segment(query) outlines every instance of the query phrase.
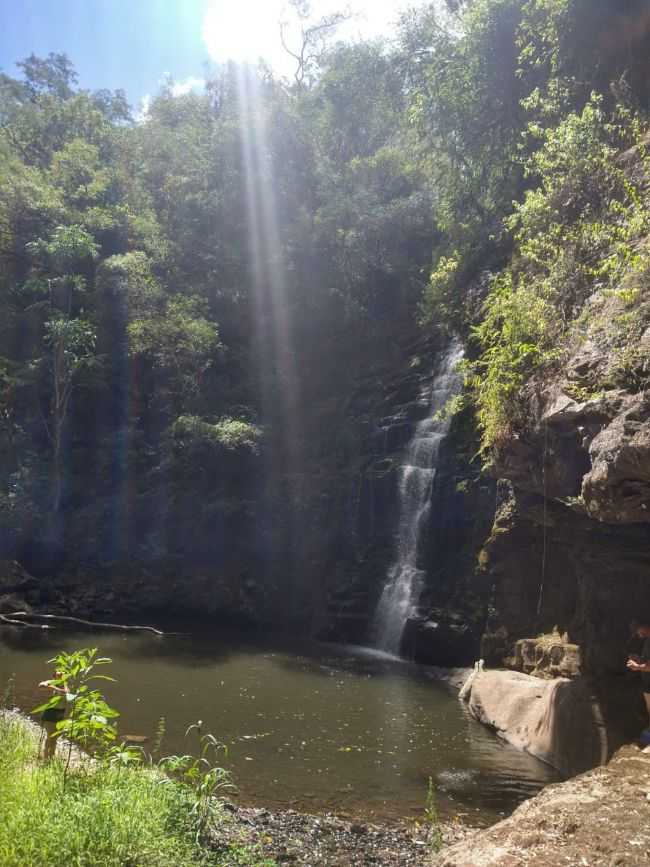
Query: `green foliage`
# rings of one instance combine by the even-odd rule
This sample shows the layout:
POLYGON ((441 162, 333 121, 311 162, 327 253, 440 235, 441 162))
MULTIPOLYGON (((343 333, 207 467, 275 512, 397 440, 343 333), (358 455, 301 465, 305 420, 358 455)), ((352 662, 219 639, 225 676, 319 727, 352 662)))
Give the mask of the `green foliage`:
POLYGON ((80 91, 71 62, 63 55, 27 58, 16 77, 0 74, 0 487, 0 517, 15 539, 24 527, 40 528, 47 507, 65 515, 65 544, 72 559, 95 559, 102 544, 132 561, 171 554, 231 557, 223 540, 247 539, 275 497, 303 520, 306 490, 320 503, 327 467, 357 460, 362 438, 348 423, 357 376, 390 366, 417 334, 417 323, 468 337, 469 376, 487 449, 526 423, 526 395, 535 376, 560 361, 567 342, 595 338, 609 341, 617 354, 606 381, 640 390, 646 381, 648 358, 625 344, 645 323, 646 255, 641 240, 648 231, 643 148, 637 148, 633 171, 618 156, 641 138, 650 106, 647 60, 649 47, 643 0, 451 0, 414 9, 403 16, 396 41, 322 45, 292 85, 266 71, 220 68, 201 93, 178 96, 165 84, 137 125, 130 123, 124 93, 80 91), (117 552, 106 527, 146 526, 145 533, 121 533, 117 552), (250 459, 261 447, 261 429, 269 460, 253 469, 250 459), (595 293, 612 293, 602 311, 586 301, 595 293))
POLYGON ((49 662, 55 666, 56 675, 49 683, 67 691, 66 700, 59 694, 35 711, 57 706, 57 702, 66 701, 70 707, 70 725, 59 723, 59 731, 69 736, 76 734, 78 743, 95 750, 92 761, 72 765, 59 759, 43 764, 33 762, 38 748, 38 734, 27 720, 0 707, 0 861, 3 867, 23 867, 29 863, 43 867, 58 867, 63 862, 86 867, 123 867, 126 863, 146 867, 209 867, 274 867, 274 861, 264 857, 256 846, 221 844, 215 851, 205 844, 227 819, 219 807, 218 794, 231 787, 229 774, 215 763, 224 748, 210 735, 201 733, 201 723, 189 727, 187 734, 198 736, 198 756, 167 757, 156 766, 144 765, 136 751, 120 747, 108 748, 115 735, 110 721, 118 714, 100 701, 89 685, 94 679, 113 680, 95 670, 111 661, 98 656, 94 648, 58 654, 49 662))
POLYGON ((170 433, 175 449, 180 452, 193 451, 202 447, 222 449, 229 451, 243 450, 258 454, 261 437, 260 429, 247 421, 226 417, 213 424, 195 416, 181 416, 172 425, 170 433))
MULTIPOLYGON (((57 736, 63 736, 71 743, 78 744, 85 753, 91 752, 100 756, 106 753, 117 737, 117 730, 112 721, 120 714, 108 705, 101 693, 89 685, 92 680, 114 681, 113 677, 95 673, 95 669, 111 663, 110 658, 98 657, 96 647, 67 653, 62 652, 48 662, 55 666, 55 677, 47 682, 58 691, 47 702, 34 709, 32 713, 40 713, 53 708, 64 708, 67 712, 65 717, 57 723, 57 736)), ((66 773, 70 763, 70 749, 66 765, 66 773)), ((67 778, 64 773, 64 785, 67 778)))
POLYGON ((186 737, 195 734, 198 740, 197 755, 190 754, 169 756, 159 760, 159 766, 166 774, 188 786, 193 794, 193 801, 190 813, 194 826, 197 843, 205 839, 219 812, 220 807, 217 796, 224 791, 234 789, 229 772, 217 764, 220 754, 227 754, 227 749, 211 733, 202 733, 202 720, 186 729, 186 737))
POLYGON ((101 763, 82 774, 74 770, 63 789, 64 768, 59 761, 34 766, 37 740, 21 719, 0 717, 0 789, 3 795, 0 801, 0 862, 5 867, 23 867, 28 864, 57 867, 62 863, 77 864, 84 867, 122 867, 128 863, 151 867, 166 867, 171 864, 189 867, 218 862, 217 858, 197 847, 188 828, 189 796, 184 788, 174 783, 163 784, 155 773, 129 768, 115 768, 101 763))
POLYGON ((169 299, 164 309, 156 315, 132 321, 128 327, 131 354, 145 356, 153 365, 169 375, 174 393, 180 395, 196 393, 199 389, 201 377, 212 363, 213 355, 220 347, 217 326, 202 315, 203 306, 199 300, 177 296, 169 299))
POLYGON ((466 282, 476 276, 478 268, 487 266, 502 233, 501 220, 522 188, 522 170, 514 157, 521 130, 523 86, 517 72, 519 63, 515 41, 522 15, 522 0, 478 0, 464 6, 459 16, 452 18, 434 5, 420 16, 405 21, 402 37, 405 47, 418 60, 411 65, 414 81, 410 117, 429 153, 429 168, 435 192, 435 215, 443 236, 433 252, 436 265, 422 304, 424 321, 444 319, 460 325, 466 282))
POLYGON ((467 381, 476 391, 478 406, 478 420, 483 432, 483 444, 485 448, 500 445, 523 420, 522 390, 527 377, 540 366, 556 357, 553 349, 557 335, 554 307, 550 300, 523 283, 515 287, 510 274, 504 274, 493 286, 485 306, 485 314, 482 322, 475 328, 474 335, 481 345, 483 351, 467 381))
POLYGON ((79 370, 88 364, 93 356, 96 340, 95 330, 90 323, 81 319, 69 319, 65 316, 57 315, 45 322, 45 341, 51 348, 55 357, 54 364, 58 365, 60 369, 56 374, 61 376, 61 382, 67 382, 72 380, 79 370))
MULTIPOLYGON (((602 110, 600 98, 594 95, 580 113, 571 113, 556 127, 543 130, 541 147, 526 161, 526 173, 537 182, 506 221, 516 249, 510 266, 493 279, 481 321, 472 332, 481 352, 468 378, 475 391, 484 448, 496 446, 526 424, 524 387, 530 378, 561 358, 562 347, 580 325, 579 313, 594 290, 607 291, 617 288, 625 275, 641 274, 648 265, 637 244, 650 230, 650 209, 641 191, 614 157, 621 148, 630 145, 638 134, 637 120, 621 110, 611 119, 602 110)), ((629 302, 636 298, 632 284, 622 291, 629 302)))
POLYGON ((102 294, 102 302, 107 306, 115 297, 122 302, 129 315, 142 321, 149 315, 158 313, 163 307, 164 297, 159 284, 154 275, 150 257, 143 251, 137 250, 130 252, 111 256, 103 260, 97 270, 96 283, 97 292, 102 294))
POLYGON ((443 422, 452 419, 466 408, 468 403, 466 394, 458 394, 451 397, 440 410, 435 413, 433 417, 436 422, 443 422))
POLYGON ((7 682, 3 689, 2 695, 0 699, 0 714, 3 709, 12 709, 15 703, 15 674, 11 674, 7 680, 7 682))
POLYGON ((428 284, 424 291, 421 307, 421 320, 424 325, 430 324, 434 317, 438 317, 444 322, 451 322, 457 309, 459 289, 458 283, 460 264, 460 254, 456 251, 448 256, 442 255, 431 273, 428 284))

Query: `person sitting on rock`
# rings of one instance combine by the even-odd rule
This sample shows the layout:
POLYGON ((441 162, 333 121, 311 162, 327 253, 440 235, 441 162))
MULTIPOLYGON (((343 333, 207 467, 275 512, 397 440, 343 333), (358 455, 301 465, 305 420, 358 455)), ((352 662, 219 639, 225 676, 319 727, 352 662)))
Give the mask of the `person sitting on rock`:
POLYGON ((627 661, 627 667, 630 671, 641 673, 642 679, 642 685, 645 703, 648 716, 649 727, 643 733, 647 738, 647 744, 650 744, 650 624, 634 622, 631 626, 633 635, 642 640, 641 655, 630 655, 627 661))

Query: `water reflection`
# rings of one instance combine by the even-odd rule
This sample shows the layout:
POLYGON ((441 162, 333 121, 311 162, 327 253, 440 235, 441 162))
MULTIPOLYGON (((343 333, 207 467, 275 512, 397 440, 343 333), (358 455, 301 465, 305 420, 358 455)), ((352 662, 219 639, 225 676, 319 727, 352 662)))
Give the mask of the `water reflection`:
POLYGON ((197 719, 229 746, 229 759, 243 802, 389 818, 416 815, 422 812, 429 776, 436 782, 442 814, 464 813, 483 823, 492 820, 555 777, 550 768, 501 742, 468 716, 452 691, 428 678, 426 668, 361 649, 319 644, 290 644, 272 640, 245 644, 239 636, 221 636, 219 641, 208 633, 159 639, 149 634, 82 634, 3 631, 0 646, 0 685, 15 671, 18 702, 24 708, 33 707, 38 698, 35 684, 48 674, 45 661, 60 650, 95 645, 114 660, 114 673, 119 682, 106 690, 110 701, 122 711, 121 732, 152 735, 161 716, 166 717, 166 751, 185 751, 184 734, 187 725, 197 719))

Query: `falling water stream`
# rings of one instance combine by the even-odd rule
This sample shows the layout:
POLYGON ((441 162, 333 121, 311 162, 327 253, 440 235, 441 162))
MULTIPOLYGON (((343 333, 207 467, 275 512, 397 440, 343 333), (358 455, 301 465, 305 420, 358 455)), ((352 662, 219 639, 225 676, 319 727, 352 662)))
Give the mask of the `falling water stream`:
POLYGON ((400 469, 399 492, 399 523, 396 556, 388 571, 387 578, 375 615, 373 631, 377 647, 395 655, 399 654, 402 636, 406 622, 414 612, 422 587, 424 572, 418 568, 418 553, 420 538, 431 508, 435 508, 432 493, 440 446, 449 429, 449 418, 440 418, 436 415, 460 389, 461 379, 456 369, 463 351, 458 343, 452 342, 441 358, 432 382, 429 410, 427 417, 418 423, 405 453, 405 459, 400 469))

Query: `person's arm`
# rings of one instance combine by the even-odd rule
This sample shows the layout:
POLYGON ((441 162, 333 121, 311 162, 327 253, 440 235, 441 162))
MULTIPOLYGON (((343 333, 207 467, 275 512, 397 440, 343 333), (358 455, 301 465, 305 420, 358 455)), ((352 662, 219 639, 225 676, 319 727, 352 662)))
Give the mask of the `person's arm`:
POLYGON ((38 686, 41 688, 46 688, 51 690, 56 693, 63 695, 67 695, 67 689, 61 687, 55 686, 50 680, 46 680, 39 683, 38 686))
POLYGON ((650 662, 643 662, 630 658, 627 662, 627 668, 635 672, 650 672, 650 662))

